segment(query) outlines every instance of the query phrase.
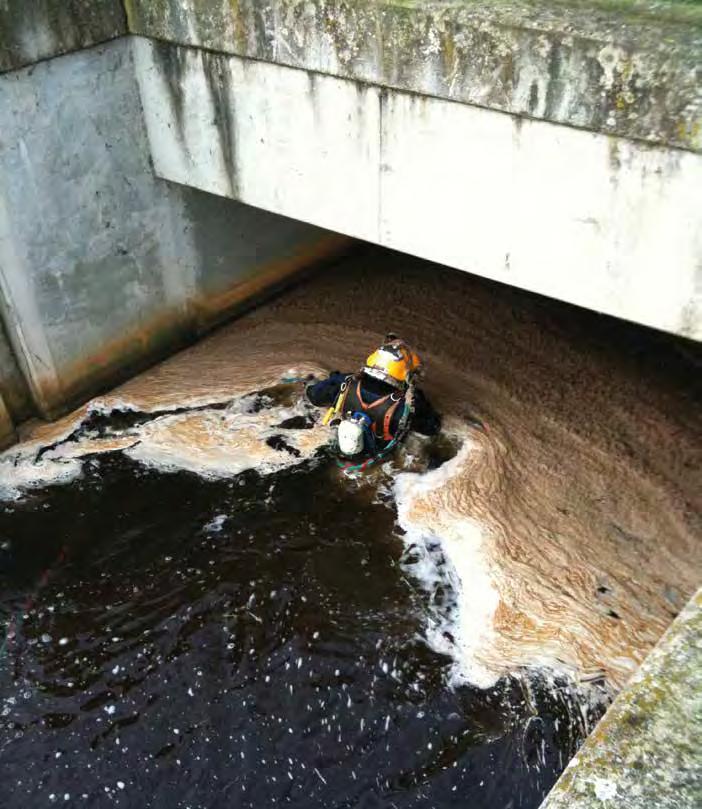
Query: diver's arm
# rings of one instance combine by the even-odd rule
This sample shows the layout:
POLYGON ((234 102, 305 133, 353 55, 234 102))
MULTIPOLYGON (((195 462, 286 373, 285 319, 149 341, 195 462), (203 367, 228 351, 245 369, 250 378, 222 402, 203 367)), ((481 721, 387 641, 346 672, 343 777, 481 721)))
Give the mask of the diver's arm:
POLYGON ((329 407, 335 404, 340 392, 341 386, 348 375, 335 371, 326 379, 318 382, 314 382, 307 385, 305 391, 308 400, 314 405, 320 407, 329 407))
POLYGON ((414 410, 411 425, 411 429, 421 434, 428 436, 432 436, 438 434, 441 428, 441 417, 434 409, 425 395, 422 391, 417 389, 414 395, 414 410))

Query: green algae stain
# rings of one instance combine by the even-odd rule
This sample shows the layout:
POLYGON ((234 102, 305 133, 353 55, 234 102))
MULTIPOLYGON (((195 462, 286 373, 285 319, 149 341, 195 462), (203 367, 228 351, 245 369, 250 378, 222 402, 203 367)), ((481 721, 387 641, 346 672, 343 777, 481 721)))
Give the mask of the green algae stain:
POLYGON ((241 7, 239 0, 228 0, 235 43, 235 46, 239 52, 246 52, 246 28, 241 7))
POLYGON ((677 129, 677 135, 680 141, 691 148, 699 148, 702 144, 702 118, 696 120, 679 122, 677 129))
MULTIPOLYGON (((411 92, 420 92, 518 114, 528 111, 533 117, 697 151, 702 145, 699 122, 690 122, 686 106, 695 93, 688 66, 693 58, 688 33, 671 24, 662 11, 635 47, 621 46, 607 34, 612 23, 640 25, 642 9, 650 9, 647 0, 549 0, 544 4, 531 0, 446 0, 440 3, 421 0, 188 0, 124 0, 129 26, 146 35, 256 59, 268 60, 411 92), (606 8, 610 14, 591 23, 594 43, 610 42, 617 61, 610 66, 606 96, 602 96, 601 76, 593 69, 597 60, 577 38, 584 9, 606 8), (524 22, 548 13, 553 15, 552 27, 536 35, 524 22), (539 83, 519 84, 526 68, 539 72, 539 83), (651 55, 667 37, 673 42, 659 58, 651 55), (636 10, 636 23, 617 13, 619 7, 636 10), (569 97, 574 89, 580 103, 575 105, 569 97), (576 36, 562 37, 563 31, 572 29, 576 36)), ((671 3, 658 3, 661 9, 670 9, 671 3)))
POLYGON ((127 24, 127 30, 131 33, 135 33, 137 28, 136 19, 134 8, 131 0, 123 0, 123 4, 126 16, 127 24))

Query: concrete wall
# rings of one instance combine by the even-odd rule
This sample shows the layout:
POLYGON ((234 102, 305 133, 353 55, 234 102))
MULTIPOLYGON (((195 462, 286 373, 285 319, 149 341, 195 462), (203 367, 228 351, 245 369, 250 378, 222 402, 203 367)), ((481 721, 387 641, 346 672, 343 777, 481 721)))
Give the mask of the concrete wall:
POLYGON ((702 151, 702 7, 657 0, 452 0, 441 2, 409 2, 402 0, 142 0, 125 0, 130 31, 149 37, 435 97, 610 134, 702 151))
POLYGON ((23 376, 18 366, 1 322, 0 323, 0 449, 14 442, 15 436, 14 425, 27 418, 32 414, 31 399, 23 376))
MULTIPOLYGON (((9 340, 29 387, 36 412, 49 418, 192 337, 263 287, 339 247, 339 237, 293 221, 161 181, 153 176, 134 70, 131 39, 123 39, 0 75, 0 292, 9 340)), ((6 404, 11 398, 3 381, 6 404)))
POLYGON ((18 365, 3 325, 0 322, 0 387, 7 411, 16 421, 20 421, 30 416, 33 409, 29 392, 23 375, 18 365))
POLYGON ((589 308, 696 339, 702 339, 702 156, 695 153, 504 114, 499 112, 286 67, 138 38, 135 42, 136 63, 155 171, 159 176, 589 308))
POLYGON ((12 70, 49 58, 104 42, 125 34, 127 30, 125 10, 121 0, 0 0, 0 72, 12 70))

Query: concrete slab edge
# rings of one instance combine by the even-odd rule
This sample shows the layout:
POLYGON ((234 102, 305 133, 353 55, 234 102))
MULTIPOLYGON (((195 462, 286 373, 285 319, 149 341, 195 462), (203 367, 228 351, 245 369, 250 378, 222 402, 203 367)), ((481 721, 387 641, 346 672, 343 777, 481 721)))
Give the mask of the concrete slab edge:
POLYGON ((129 32, 157 39, 433 97, 474 105, 521 116, 692 151, 702 151, 702 13, 672 4, 577 2, 519 0, 509 3, 492 0, 465 0, 443 3, 364 0, 351 4, 342 0, 239 0, 225 3, 212 0, 125 0, 129 32))
POLYGON ((541 809, 674 809, 694 809, 702 805, 702 588, 700 588, 674 622, 615 701, 569 765, 542 805, 541 809))

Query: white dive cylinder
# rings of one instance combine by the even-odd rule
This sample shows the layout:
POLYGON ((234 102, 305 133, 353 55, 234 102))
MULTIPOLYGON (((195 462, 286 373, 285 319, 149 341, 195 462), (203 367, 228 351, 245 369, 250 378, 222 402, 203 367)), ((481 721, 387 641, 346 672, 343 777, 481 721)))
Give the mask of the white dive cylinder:
POLYGON ((364 426, 363 422, 352 417, 341 420, 337 430, 337 439, 340 452, 344 455, 350 457, 358 455, 364 448, 364 426))

